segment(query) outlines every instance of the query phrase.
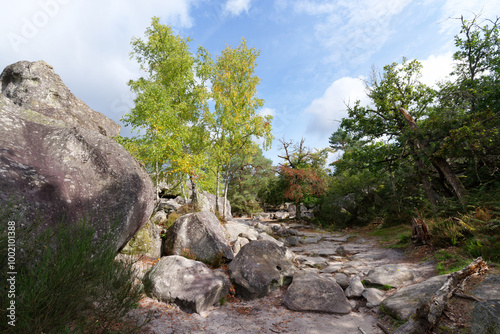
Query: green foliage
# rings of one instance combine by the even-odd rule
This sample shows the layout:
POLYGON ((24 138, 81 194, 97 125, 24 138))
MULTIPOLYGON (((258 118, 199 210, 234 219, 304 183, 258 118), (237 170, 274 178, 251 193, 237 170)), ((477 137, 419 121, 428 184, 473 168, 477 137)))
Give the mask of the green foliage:
POLYGON ((264 157, 260 148, 257 148, 256 153, 252 155, 238 155, 232 165, 238 167, 234 169, 229 185, 228 198, 230 200, 233 213, 240 214, 248 214, 263 211, 258 195, 260 190, 266 187, 269 181, 275 178, 275 170, 272 165, 272 161, 264 157))
MULTIPOLYGON (((437 89, 432 89, 419 82, 421 65, 417 60, 409 61, 404 58, 400 64, 395 63, 385 66, 380 74, 375 71, 367 85, 367 92, 372 104, 362 107, 358 101, 348 108, 349 117, 343 119, 339 127, 330 138, 330 147, 343 151, 342 157, 333 164, 334 168, 330 188, 321 205, 320 220, 340 227, 365 224, 375 219, 383 220, 386 225, 407 222, 417 208, 422 214, 444 217, 461 214, 492 201, 499 192, 498 173, 500 169, 500 120, 498 100, 500 96, 500 53, 498 27, 498 19, 480 21, 477 16, 470 20, 462 19, 462 29, 455 39, 458 50, 454 55, 457 65, 454 71, 455 79, 441 82, 437 89)), ((459 244, 470 237, 467 230, 447 220, 436 227, 437 243, 446 244, 459 244)), ((477 253, 477 244, 470 245, 471 251, 477 253)), ((481 240, 481 244, 493 244, 489 241, 481 240)))
POLYGON ((206 156, 203 151, 208 143, 209 134, 206 129, 205 124, 208 113, 208 106, 207 102, 208 94, 203 82, 199 83, 195 79, 195 71, 196 60, 189 49, 189 38, 185 39, 175 35, 170 27, 160 24, 159 19, 154 16, 150 27, 145 32, 146 40, 136 38, 132 40, 133 51, 130 55, 137 60, 146 76, 135 80, 130 80, 128 84, 135 95, 135 105, 131 112, 125 115, 122 120, 126 125, 130 125, 135 129, 139 130, 140 136, 130 139, 121 139, 125 147, 147 165, 160 167, 158 173, 166 175, 177 173, 187 174, 193 176, 200 175, 200 168, 206 160, 206 156))
POLYGON ((326 160, 330 149, 316 150, 311 150, 304 145, 304 138, 298 143, 281 140, 282 148, 284 155, 280 156, 284 161, 277 169, 278 179, 270 179, 265 187, 259 192, 259 196, 266 204, 277 205, 287 201, 291 201, 295 203, 297 207, 297 218, 300 218, 299 202, 310 206, 318 204, 321 196, 325 193, 328 185, 328 176, 326 166, 326 160))
MULTIPOLYGON (((16 222, 16 290, 15 299, 17 321, 15 327, 8 326, 6 321, 7 289, 3 284, 1 288, 1 311, 4 320, 0 325, 3 333, 117 333, 127 333, 138 332, 141 325, 132 321, 124 321, 125 314, 142 298, 141 288, 132 281, 133 267, 130 261, 114 261, 116 254, 114 236, 111 232, 107 232, 101 237, 99 245, 95 240, 95 231, 84 221, 71 227, 62 222, 58 226, 40 231, 43 225, 39 222, 29 227, 22 226, 16 216, 14 206, 1 209, 0 218, 5 222, 11 220, 16 222)), ((3 268, 7 268, 7 256, 5 246, 7 242, 6 223, 0 232, 1 253, 0 258, 3 268)), ((4 270, 0 275, 1 282, 6 282, 8 272, 4 270)))

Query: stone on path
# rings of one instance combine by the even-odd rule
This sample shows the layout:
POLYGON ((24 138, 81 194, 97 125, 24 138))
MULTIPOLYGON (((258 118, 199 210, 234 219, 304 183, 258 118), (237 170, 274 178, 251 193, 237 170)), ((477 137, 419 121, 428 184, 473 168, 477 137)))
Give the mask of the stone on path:
POLYGON ((345 273, 339 272, 334 275, 334 277, 335 281, 344 289, 346 289, 349 285, 349 278, 345 273))
POLYGON ((258 232, 252 227, 246 224, 239 222, 232 221, 225 224, 224 227, 230 243, 235 242, 238 238, 242 236, 250 240, 257 240, 258 232))
POLYGON ((414 275, 412 270, 404 266, 397 264, 386 264, 388 265, 383 265, 370 270, 365 280, 367 282, 371 284, 384 285, 395 287, 400 287, 413 281, 414 275))
POLYGON ((345 295, 349 298, 356 297, 361 297, 363 293, 364 289, 364 287, 359 276, 353 276, 349 281, 349 285, 346 289, 345 291, 345 295))
POLYGON ((296 271, 295 266, 288 256, 286 248, 277 245, 271 241, 252 241, 241 248, 241 249, 229 265, 229 269, 230 277, 235 287, 237 294, 246 300, 253 299, 267 295, 273 289, 289 284, 296 271))
POLYGON ((380 305, 384 298, 384 292, 378 289, 374 288, 367 288, 363 291, 362 296, 367 300, 366 307, 368 308, 372 308, 380 305))
POLYGON ((408 320, 411 315, 414 314, 417 308, 422 302, 426 302, 444 283, 448 277, 448 275, 442 275, 433 277, 425 281, 412 285, 404 287, 391 296, 385 299, 381 304, 382 311, 396 319, 403 320, 408 320))
POLYGON ((289 287, 283 300, 283 304, 289 309, 297 311, 305 311, 322 312, 338 314, 347 314, 351 312, 351 307, 342 289, 334 280, 323 277, 315 273, 301 271, 294 276, 292 284, 289 287))
POLYGON ((174 255, 162 257, 146 276, 145 281, 146 290, 149 295, 165 302, 173 302, 179 305, 180 307, 200 314, 206 311, 229 293, 230 282, 227 277, 214 273, 204 264, 198 261, 190 260, 180 256, 174 255))

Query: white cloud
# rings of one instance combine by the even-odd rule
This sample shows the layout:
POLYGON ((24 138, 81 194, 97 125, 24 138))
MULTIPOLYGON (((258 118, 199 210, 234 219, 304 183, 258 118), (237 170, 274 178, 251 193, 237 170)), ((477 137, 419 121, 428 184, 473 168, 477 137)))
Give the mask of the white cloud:
POLYGON ((434 55, 429 56, 426 60, 421 60, 423 67, 421 72, 422 76, 421 80, 425 85, 433 86, 437 83, 449 77, 453 69, 453 54, 450 52, 436 56, 434 55))
POLYGON ((314 28, 316 37, 322 45, 330 49, 330 55, 328 61, 345 64, 365 62, 378 50, 382 47, 392 33, 390 28, 391 18, 400 13, 412 0, 399 0, 377 1, 368 0, 350 1, 311 1, 296 1, 294 8, 297 13, 309 15, 316 17, 317 21, 314 28))
POLYGON ((59 74, 65 83, 76 95, 95 109, 118 121, 130 104, 130 94, 126 82, 130 79, 138 77, 139 73, 137 64, 129 59, 130 43, 133 36, 142 37, 153 16, 159 16, 161 23, 168 24, 177 30, 191 27, 194 23, 189 11, 194 0, 178 0, 174 1, 152 0, 141 2, 110 0, 99 2, 63 0, 26 0, 22 1, 12 1, 4 5, 0 15, 0 43, 3 47, 0 56, 0 68, 21 60, 44 60, 54 67, 55 72, 59 74))
POLYGON ((362 105, 368 104, 368 99, 365 92, 365 85, 363 77, 354 78, 352 77, 344 77, 335 81, 327 88, 322 97, 316 99, 306 108, 305 113, 309 115, 309 121, 307 127, 307 132, 320 138, 328 138, 338 127, 342 118, 347 116, 346 105, 352 105, 359 99, 362 105))
POLYGON ((263 116, 267 116, 269 115, 274 117, 275 115, 276 117, 276 112, 275 110, 270 108, 264 107, 258 113, 258 115, 263 116))
POLYGON ((250 4, 251 0, 228 0, 225 5, 224 10, 224 14, 228 15, 227 14, 236 16, 240 15, 243 11, 247 12, 250 8, 250 4))

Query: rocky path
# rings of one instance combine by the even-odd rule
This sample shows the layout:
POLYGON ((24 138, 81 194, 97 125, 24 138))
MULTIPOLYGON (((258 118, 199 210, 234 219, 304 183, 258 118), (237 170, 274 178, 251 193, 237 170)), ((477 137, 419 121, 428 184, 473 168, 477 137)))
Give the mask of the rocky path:
MULTIPOLYGON (((395 289, 384 291, 377 289, 375 297, 354 296, 348 299, 354 311, 346 315, 291 311, 283 306, 281 302, 287 289, 280 289, 261 299, 246 301, 235 298, 226 302, 222 306, 213 308, 207 315, 189 314, 182 311, 175 305, 170 305, 148 298, 142 299, 140 308, 135 311, 143 314, 148 310, 153 311, 154 318, 144 330, 144 333, 215 333, 219 334, 228 333, 335 333, 383 333, 376 325, 378 318, 380 300, 393 293, 395 289)), ((413 263, 407 261, 402 253, 396 250, 378 247, 374 240, 338 233, 318 232, 301 225, 288 225, 297 232, 295 236, 281 239, 296 254, 295 263, 300 270, 315 272, 323 276, 335 279, 345 289, 354 277, 366 278, 372 269, 396 265, 397 274, 409 268, 413 273, 411 284, 421 281, 435 275, 433 264, 429 262, 413 263)), ((400 286, 411 283, 404 281, 400 286)), ((396 276, 389 272, 388 276, 396 276)))

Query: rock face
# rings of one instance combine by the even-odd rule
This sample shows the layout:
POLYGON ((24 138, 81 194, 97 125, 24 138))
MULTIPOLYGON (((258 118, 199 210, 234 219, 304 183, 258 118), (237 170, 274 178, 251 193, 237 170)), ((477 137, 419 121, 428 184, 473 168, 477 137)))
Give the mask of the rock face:
POLYGON ((270 241, 252 241, 242 247, 229 266, 230 277, 235 287, 237 294, 246 299, 253 299, 267 295, 271 289, 277 288, 291 283, 291 279, 295 273, 296 269, 291 260, 287 256, 286 248, 281 247, 270 241))
POLYGON ((27 223, 33 222, 36 214, 45 227, 52 226, 63 221, 70 224, 84 219, 96 229, 97 235, 111 226, 115 228, 117 250, 122 248, 127 242, 147 221, 153 209, 154 201, 154 188, 146 171, 120 144, 99 132, 98 123, 103 118, 102 127, 107 134, 116 134, 120 127, 110 125, 112 121, 93 111, 74 97, 45 62, 22 62, 9 66, 2 74, 2 93, 0 97, 0 182, 0 206, 13 198, 21 202, 23 219, 27 223), (80 126, 72 112, 86 119, 80 126), (50 118, 44 114, 55 116, 50 118))
POLYGON ((6 67, 0 76, 1 86, 1 93, 16 105, 53 119, 61 121, 69 127, 78 127, 94 131, 106 136, 117 136, 120 132, 120 126, 113 121, 102 114, 93 110, 77 97, 73 95, 50 65, 43 61, 30 62, 26 61, 21 61, 6 67))
POLYGON ((422 282, 402 288, 393 295, 382 301, 381 308, 384 312, 397 319, 404 320, 408 320, 411 315, 414 314, 418 306, 423 302, 428 300, 444 283, 449 275, 442 275, 440 276, 436 276, 422 282))
POLYGON ((472 318, 472 324, 471 333, 478 334, 500 334, 500 300, 486 300, 477 303, 473 309, 472 318))
POLYGON ((393 287, 399 287, 405 284, 413 281, 414 277, 412 270, 400 265, 391 264, 387 264, 370 270, 365 280, 367 282, 371 284, 386 285, 393 287))
MULTIPOLYGON (((200 210, 215 213, 216 209, 216 196, 206 191, 202 191, 199 195, 200 210)), ((233 218, 231 212, 231 205, 228 199, 226 202, 224 218, 227 220, 231 220, 233 218)), ((219 196, 219 209, 222 216, 224 208, 224 198, 219 196)))
POLYGON ((174 255, 170 256, 162 257, 145 277, 145 286, 148 294, 162 301, 176 303, 182 308, 188 311, 200 313, 206 312, 210 307, 219 302, 221 298, 225 297, 229 291, 230 283, 226 276, 214 274, 206 265, 198 261, 190 260, 183 257, 174 255))
POLYGON ((347 314, 351 312, 351 307, 342 289, 334 280, 323 277, 315 273, 307 272, 302 271, 295 275, 292 283, 288 289, 282 303, 289 309, 297 311, 306 311, 321 312, 339 314, 347 314))
POLYGON ((198 212, 185 215, 181 217, 168 229, 166 238, 164 244, 164 253, 168 255, 184 255, 189 254, 199 261, 210 262, 223 258, 230 260, 234 257, 231 248, 226 239, 222 226, 214 214, 210 212, 198 212))

